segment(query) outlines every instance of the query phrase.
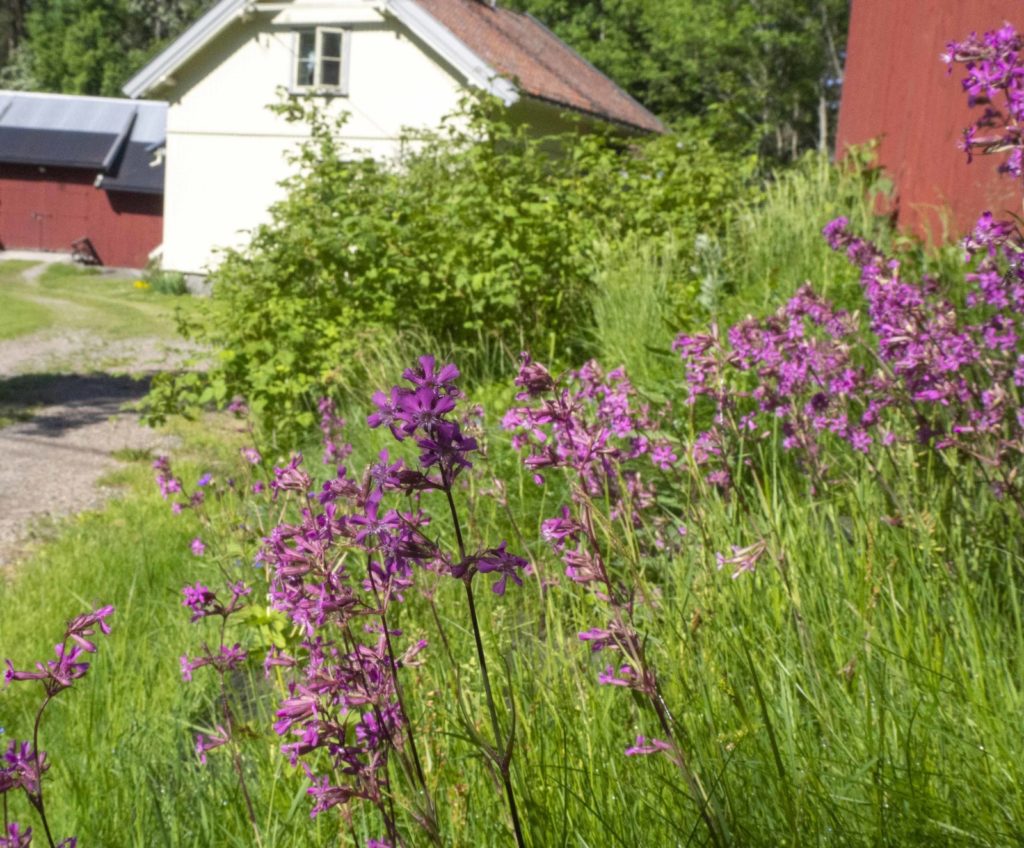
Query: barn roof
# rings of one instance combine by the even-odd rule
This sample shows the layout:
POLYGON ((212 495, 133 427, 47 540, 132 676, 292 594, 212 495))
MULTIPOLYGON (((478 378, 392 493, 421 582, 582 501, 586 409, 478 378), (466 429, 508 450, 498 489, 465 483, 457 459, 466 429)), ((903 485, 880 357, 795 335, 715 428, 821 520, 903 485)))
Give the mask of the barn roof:
POLYGON ((164 144, 167 104, 158 102, 144 102, 121 99, 5 91, 0 91, 0 162, 6 163, 89 169, 98 172, 97 185, 107 190, 163 193, 163 163, 150 167, 154 152, 164 144))
MULTIPOLYGON (((383 12, 399 21, 471 83, 511 104, 524 95, 642 131, 663 132, 666 128, 655 116, 531 16, 504 9, 479 0, 383 0, 379 5, 383 12)), ((172 77, 176 71, 239 17, 264 10, 252 0, 221 0, 124 85, 124 92, 132 98, 144 96, 172 77)), ((280 5, 268 5, 264 11, 278 11, 280 5)))

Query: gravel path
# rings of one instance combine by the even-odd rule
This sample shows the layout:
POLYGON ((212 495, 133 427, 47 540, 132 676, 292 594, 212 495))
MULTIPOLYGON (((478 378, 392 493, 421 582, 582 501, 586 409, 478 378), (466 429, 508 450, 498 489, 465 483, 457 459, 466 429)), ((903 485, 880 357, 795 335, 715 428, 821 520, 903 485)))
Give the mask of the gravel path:
MULTIPOLYGON (((83 331, 53 330, 0 342, 0 412, 24 420, 0 429, 0 568, 17 560, 36 531, 50 520, 98 506, 114 492, 97 484, 104 475, 118 467, 117 452, 163 451, 173 446, 168 437, 138 424, 137 416, 122 407, 144 396, 150 373, 179 363, 192 352, 182 347, 170 348, 165 340, 150 338, 103 340, 83 331)), ((38 265, 24 271, 25 280, 32 282, 44 266, 38 265)), ((75 307, 62 301, 62 310, 75 307)))

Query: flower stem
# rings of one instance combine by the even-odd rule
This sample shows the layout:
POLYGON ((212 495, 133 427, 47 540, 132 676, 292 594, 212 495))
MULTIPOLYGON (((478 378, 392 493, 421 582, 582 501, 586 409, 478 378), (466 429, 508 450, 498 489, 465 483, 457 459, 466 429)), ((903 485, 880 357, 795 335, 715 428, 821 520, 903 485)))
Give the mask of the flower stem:
MULTIPOLYGON (((55 848, 55 844, 49 827, 45 812, 43 796, 42 767, 42 760, 38 742, 41 719, 45 709, 53 697, 52 693, 48 693, 39 709, 35 718, 33 733, 33 751, 36 761, 36 774, 38 781, 38 787, 36 795, 29 794, 29 799, 39 814, 50 848, 55 848)), ((62 653, 66 650, 66 641, 62 653)))
MULTIPOLYGON (((497 747, 501 744, 501 732, 488 674, 472 589, 471 578, 464 580, 477 651, 487 703, 497 747)), ((510 776, 511 746, 507 754, 501 757, 499 767, 508 802, 517 844, 521 848, 526 848, 519 820, 515 798, 510 776)))
POLYGON ((405 721, 406 736, 409 743, 417 779, 420 785, 420 791, 423 797, 430 824, 429 832, 432 839, 436 844, 441 844, 437 819, 436 806, 428 787, 415 739, 411 719, 404 702, 402 691, 398 676, 398 666, 389 631, 386 613, 382 608, 381 615, 381 621, 387 649, 391 665, 396 697, 400 709, 405 721))
MULTIPOLYGON (((234 716, 230 708, 225 671, 219 669, 222 712, 224 716, 227 730, 231 740, 232 758, 234 768, 238 778, 246 808, 248 817, 253 828, 257 845, 262 846, 262 841, 255 811, 244 775, 244 770, 239 746, 234 733, 234 716)), ((220 637, 221 649, 225 644, 227 615, 223 614, 220 629, 220 637)))
MULTIPOLYGON (((497 749, 502 748, 500 724, 489 678, 472 586, 472 573, 468 573, 463 579, 485 695, 497 749)), ((510 774, 511 745, 507 754, 501 756, 497 762, 507 798, 517 846, 525 848, 525 843, 518 815, 510 774)), ((455 532, 461 563, 466 561, 466 552, 459 519, 449 483, 446 479, 444 489, 447 499, 455 532)))

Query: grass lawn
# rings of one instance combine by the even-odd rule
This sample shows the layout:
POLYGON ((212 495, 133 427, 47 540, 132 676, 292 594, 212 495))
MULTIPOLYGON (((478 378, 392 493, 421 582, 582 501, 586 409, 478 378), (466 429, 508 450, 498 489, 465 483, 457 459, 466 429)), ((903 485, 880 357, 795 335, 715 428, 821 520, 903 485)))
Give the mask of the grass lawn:
POLYGON ((174 296, 135 286, 135 280, 119 276, 109 276, 97 270, 74 265, 56 264, 49 266, 33 284, 24 280, 20 272, 34 263, 8 261, 0 263, 0 308, 4 317, 0 325, 0 338, 14 338, 56 325, 68 330, 85 330, 108 339, 121 339, 144 336, 171 339, 176 336, 174 315, 180 310, 187 315, 195 306, 194 298, 186 296, 174 296))
POLYGON ((26 299, 23 295, 21 271, 32 266, 32 262, 12 261, 0 262, 0 331, 0 339, 8 339, 38 331, 45 328, 53 323, 53 313, 47 306, 26 299))
POLYGON ((48 308, 0 287, 0 314, 4 317, 0 322, 0 339, 9 339, 35 332, 47 328, 54 323, 52 311, 48 308))

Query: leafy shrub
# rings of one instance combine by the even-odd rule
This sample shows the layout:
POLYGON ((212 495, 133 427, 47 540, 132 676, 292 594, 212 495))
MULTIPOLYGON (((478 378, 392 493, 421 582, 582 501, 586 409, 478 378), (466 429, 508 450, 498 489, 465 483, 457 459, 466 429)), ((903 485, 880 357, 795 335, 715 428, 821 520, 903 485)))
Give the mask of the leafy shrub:
POLYGON ((255 414, 286 430, 312 424, 311 397, 344 373, 346 359, 370 340, 395 330, 425 330, 449 344, 475 344, 484 336, 573 355, 585 346, 592 319, 589 297, 603 246, 629 237, 672 238, 691 245, 697 233, 722 226, 726 210, 749 174, 751 162, 718 152, 705 139, 668 137, 629 143, 600 132, 537 138, 490 102, 469 102, 437 130, 409 133, 396 164, 357 157, 338 140, 339 125, 305 102, 293 100, 278 108, 291 120, 307 122, 311 138, 296 154, 297 175, 287 182, 287 198, 272 208, 270 223, 256 230, 249 247, 228 253, 213 276, 214 298, 206 318, 185 331, 192 336, 225 351, 209 376, 160 385, 152 400, 156 411, 245 394, 255 414))
POLYGON ((155 270, 146 275, 146 281, 151 289, 156 292, 169 295, 180 296, 189 294, 184 275, 178 272, 159 270, 155 270))

